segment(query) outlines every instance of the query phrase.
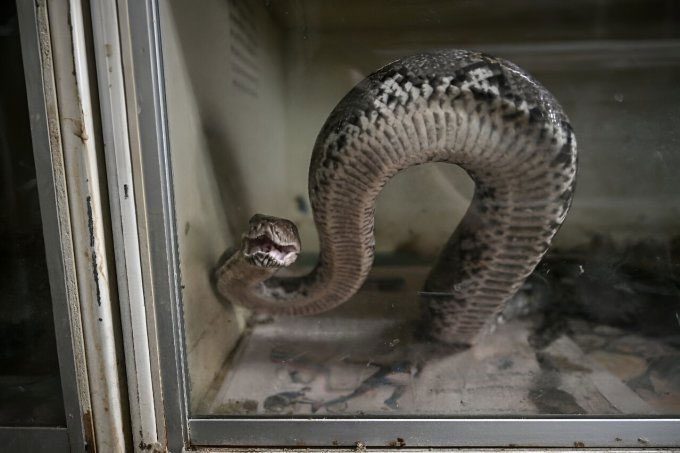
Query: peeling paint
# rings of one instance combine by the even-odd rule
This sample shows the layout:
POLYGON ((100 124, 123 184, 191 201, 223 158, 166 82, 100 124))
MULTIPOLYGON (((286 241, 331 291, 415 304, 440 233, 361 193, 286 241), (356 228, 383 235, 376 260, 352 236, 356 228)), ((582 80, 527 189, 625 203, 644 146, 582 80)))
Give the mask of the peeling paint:
MULTIPOLYGON (((84 340, 74 253, 73 248, 73 233, 70 217, 68 194, 60 118, 60 106, 57 101, 57 87, 53 58, 58 58, 58 50, 53 54, 49 12, 45 0, 37 0, 34 4, 34 14, 42 76, 41 80, 44 93, 44 102, 51 167, 59 237, 66 295, 67 317, 62 321, 67 321, 70 332, 71 351, 75 376, 75 396, 71 391, 69 382, 64 384, 67 422, 72 442, 84 442, 86 451, 91 451, 94 447, 94 438, 91 413, 91 402, 89 392, 84 340), (79 436, 81 428, 84 439, 79 436)), ((65 335, 58 331, 57 345, 61 351, 65 335)), ((68 368, 69 359, 64 361, 60 356, 60 366, 64 377, 64 369, 68 368)), ((31 113, 31 122, 39 121, 42 115, 31 113)), ((19 10, 28 9, 27 2, 19 2, 19 10)))
POLYGON ((97 305, 101 307, 101 292, 98 268, 95 236, 94 227, 94 220, 92 210, 91 196, 87 196, 86 200, 87 204, 87 218, 90 241, 91 255, 93 277, 96 288, 96 295, 97 305))
POLYGON ((92 452, 96 450, 93 434, 94 432, 92 415, 90 411, 85 411, 82 416, 83 429, 84 433, 84 450, 87 452, 92 452))
POLYGON ((143 433, 140 429, 139 434, 140 440, 138 444, 138 450, 143 451, 149 451, 153 453, 167 453, 167 450, 162 448, 161 444, 158 442, 146 443, 143 439, 143 433))
POLYGON ((76 122, 77 130, 74 132, 76 136, 80 138, 80 140, 84 143, 89 139, 84 122, 83 123, 82 119, 78 119, 76 122))
MULTIPOLYGON (((89 16, 82 8, 85 2, 75 0, 67 2, 50 1, 47 9, 44 0, 39 0, 49 17, 49 24, 45 29, 45 45, 53 45, 55 64, 45 73, 54 74, 59 103, 54 102, 54 127, 57 132, 61 130, 60 142, 63 155, 65 188, 64 201, 73 236, 69 242, 73 246, 74 285, 77 295, 74 309, 78 311, 83 339, 82 393, 84 402, 79 422, 85 424, 85 451, 124 451, 128 443, 122 411, 120 370, 117 365, 122 359, 116 346, 115 320, 109 283, 107 228, 102 200, 102 186, 99 180, 103 151, 96 139, 97 133, 93 120, 96 104, 91 97, 93 91, 90 82, 91 59, 86 52, 87 42, 84 20, 89 16), (51 24, 56 32, 50 33, 51 24)), ((82 445, 71 444, 78 450, 83 450, 82 445)))
POLYGON ((92 18, 92 37, 95 50, 95 60, 103 145, 106 151, 103 155, 106 165, 106 181, 108 188, 110 215, 117 220, 111 225, 116 274, 105 274, 117 281, 122 343, 125 353, 125 371, 127 375, 128 413, 132 445, 141 450, 156 451, 158 437, 154 396, 154 384, 152 375, 147 318, 139 243, 136 204, 126 200, 134 200, 133 186, 134 176, 131 162, 126 97, 120 46, 119 13, 116 2, 94 0, 89 2, 92 18))
POLYGON ((389 442, 388 442, 387 446, 394 448, 402 448, 406 446, 406 443, 404 439, 400 437, 396 437, 398 438, 389 442))

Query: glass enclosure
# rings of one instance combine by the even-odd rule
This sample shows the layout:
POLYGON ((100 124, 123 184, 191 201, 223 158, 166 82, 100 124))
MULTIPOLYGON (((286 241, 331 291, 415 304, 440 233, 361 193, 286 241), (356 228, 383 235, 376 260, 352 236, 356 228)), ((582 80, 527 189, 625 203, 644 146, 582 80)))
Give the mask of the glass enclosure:
POLYGON ((0 226, 0 352, 0 426, 65 426, 66 422, 63 402, 51 299, 34 161, 17 17, 14 2, 7 2, 0 10, 0 53, 4 68, 0 72, 0 226))
MULTIPOLYGON (((470 2, 353 0, 337 2, 314 0, 267 1, 207 0, 199 8, 189 0, 160 1, 163 68, 181 276, 181 295, 191 417, 250 416, 489 416, 506 415, 677 416, 680 412, 680 155, 680 6, 674 1, 470 2), (392 60, 415 53, 442 48, 471 49, 506 58, 529 72, 555 95, 572 122, 579 148, 577 184, 572 207, 546 256, 501 313, 494 317, 471 348, 456 351, 422 338, 419 307, 426 273, 469 205, 474 184, 461 168, 442 163, 413 167, 391 178, 375 206, 376 261, 361 291, 340 307, 315 316, 256 316, 216 294, 212 273, 227 249, 237 247, 252 215, 259 213, 290 219, 299 229, 303 249, 297 262, 279 275, 304 274, 316 265, 319 246, 307 189, 309 162, 316 137, 332 108, 358 82, 392 60)), ((29 187, 23 178, 14 187, 29 187)))

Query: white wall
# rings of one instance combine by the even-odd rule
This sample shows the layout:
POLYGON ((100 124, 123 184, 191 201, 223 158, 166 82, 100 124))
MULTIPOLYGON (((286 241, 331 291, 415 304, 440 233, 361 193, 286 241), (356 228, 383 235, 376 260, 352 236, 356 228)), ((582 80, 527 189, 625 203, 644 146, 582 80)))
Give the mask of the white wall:
MULTIPOLYGON (((373 17, 376 27, 352 27, 352 14, 330 14, 321 2, 302 1, 309 10, 291 9, 293 27, 286 30, 287 118, 293 134, 289 134, 286 150, 290 164, 288 191, 292 194, 306 194, 306 176, 308 163, 315 137, 328 114, 343 95, 366 75, 400 56, 431 48, 476 48, 515 60, 554 93, 571 119, 579 145, 579 171, 573 207, 555 241, 556 245, 571 246, 587 242, 595 235, 605 235, 622 242, 650 238, 665 240, 680 230, 680 179, 674 176, 680 168, 680 87, 680 41, 669 42, 648 40, 641 50, 625 50, 625 43, 599 41, 609 33, 606 22, 591 30, 571 23, 570 35, 563 30, 536 25, 528 44, 516 24, 505 30, 499 24, 491 37, 473 29, 474 23, 465 28, 420 25, 419 29, 392 28, 379 17, 373 17), (553 39, 566 35, 568 39, 555 43, 553 39)), ((376 244, 378 252, 411 251, 425 258, 435 255, 466 209, 473 185, 466 176, 443 163, 410 170, 390 182, 380 197, 376 214, 376 244)), ((316 237, 311 215, 297 212, 291 203, 290 216, 300 224, 304 245, 314 247, 316 237)), ((284 22, 286 9, 279 5, 276 15, 284 22)))
POLYGON ((237 241, 255 206, 259 210, 276 213, 284 193, 276 188, 283 187, 285 162, 282 93, 281 55, 277 48, 279 41, 262 8, 239 8, 234 3, 217 0, 205 0, 198 4, 187 0, 162 1, 161 13, 170 138, 178 224, 187 348, 192 395, 192 406, 196 407, 241 333, 244 322, 244 313, 217 299, 210 283, 210 273, 223 252, 237 241))

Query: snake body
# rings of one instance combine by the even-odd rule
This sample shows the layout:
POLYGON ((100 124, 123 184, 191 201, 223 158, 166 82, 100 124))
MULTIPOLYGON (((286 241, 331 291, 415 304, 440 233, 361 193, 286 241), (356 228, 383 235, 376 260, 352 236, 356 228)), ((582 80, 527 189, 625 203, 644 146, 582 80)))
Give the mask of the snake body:
POLYGON ((466 214, 442 250, 425 283, 423 305, 428 335, 440 342, 469 345, 483 326, 521 286, 548 248, 570 207, 576 174, 576 141, 568 119, 552 95, 529 75, 510 62, 479 53, 460 50, 445 50, 414 55, 391 63, 364 79, 339 102, 325 123, 315 142, 309 172, 309 195, 320 240, 320 257, 313 272, 298 278, 275 278, 281 256, 294 260, 299 250, 296 227, 281 219, 261 216, 251 221, 250 230, 243 238, 248 244, 217 269, 217 288, 222 295, 238 304, 271 314, 306 315, 324 312, 345 302, 361 287, 374 261, 374 214, 376 198, 387 181, 402 169, 429 162, 445 162, 462 166, 475 182, 474 196, 466 214), (272 258, 267 252, 273 249, 279 254, 272 258), (262 250, 263 241, 272 241, 262 250))

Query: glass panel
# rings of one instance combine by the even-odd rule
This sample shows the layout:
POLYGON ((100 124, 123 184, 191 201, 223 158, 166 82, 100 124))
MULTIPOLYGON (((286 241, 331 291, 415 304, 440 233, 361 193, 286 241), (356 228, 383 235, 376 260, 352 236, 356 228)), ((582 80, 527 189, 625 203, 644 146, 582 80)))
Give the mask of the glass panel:
MULTIPOLYGON (((500 415, 572 414, 587 415, 664 415, 680 413, 680 185, 678 181, 680 132, 680 11, 672 1, 487 2, 300 1, 256 2, 211 0, 198 7, 186 0, 161 1, 162 35, 180 253, 188 367, 192 415, 500 415), (461 168, 443 163, 414 166, 393 177, 379 196, 375 210, 376 259, 367 280, 350 300, 335 309, 311 316, 252 316, 241 304, 258 289, 237 287, 260 271, 245 266, 234 271, 230 301, 217 294, 212 271, 239 247, 252 215, 259 213, 290 219, 297 225, 303 246, 298 262, 276 274, 280 277, 309 273, 318 262, 319 243, 307 188, 309 163, 315 139, 331 110, 354 85, 387 63, 415 53, 447 48, 480 50, 515 62, 551 91, 569 117, 579 145, 578 178, 572 207, 546 256, 501 311, 492 314, 471 348, 431 339, 440 311, 425 325, 421 305, 437 306, 463 291, 456 280, 463 259, 487 270, 500 263, 448 252, 452 257, 448 291, 422 290, 434 260, 470 204, 474 183, 461 168)), ((274 251, 283 257, 295 247, 294 241, 275 241, 264 229, 253 232, 248 250, 274 251)), ((337 189, 332 196, 345 197, 334 209, 347 209, 362 202, 368 186, 359 183, 337 189)), ((334 213, 335 233, 342 236, 353 224, 334 213)), ((383 135, 366 147, 395 146, 383 135)), ((328 170, 342 173, 348 164, 339 158, 328 170)), ((358 246, 339 245, 344 254, 361 253, 358 246)), ((408 141, 420 132, 415 126, 398 139, 408 141)), ((510 258, 511 265, 527 266, 528 257, 510 258)), ((304 290, 303 286, 285 285, 280 294, 304 290)), ((353 265, 342 269, 349 274, 362 263, 359 255, 353 265)), ((516 231, 527 226, 516 220, 507 227, 516 231)), ((554 177, 563 178, 566 165, 554 177)))
POLYGON ((0 426, 66 426, 56 348, 56 343, 46 262, 27 104, 16 12, 14 2, 5 2, 0 11, 0 53, 4 68, 0 72, 0 203, 0 360, 0 426))

